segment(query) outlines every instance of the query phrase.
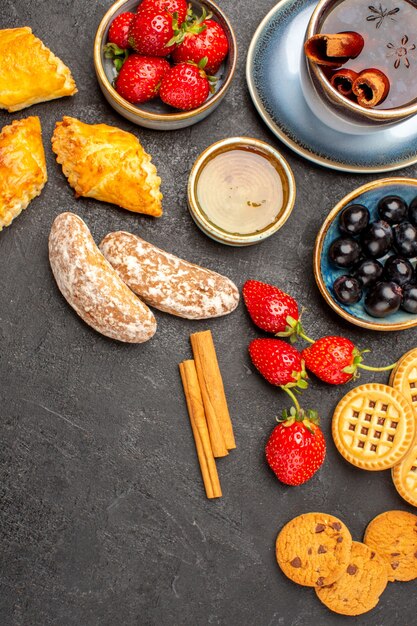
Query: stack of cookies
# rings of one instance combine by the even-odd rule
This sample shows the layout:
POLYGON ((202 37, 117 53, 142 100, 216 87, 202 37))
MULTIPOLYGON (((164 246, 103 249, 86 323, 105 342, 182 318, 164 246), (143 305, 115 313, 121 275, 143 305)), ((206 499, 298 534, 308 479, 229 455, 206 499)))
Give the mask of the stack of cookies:
POLYGON ((338 404, 333 415, 332 428, 333 439, 338 450, 347 461, 360 468, 372 471, 382 470, 391 468, 394 485, 401 496, 410 504, 417 507, 417 349, 413 349, 402 357, 391 374, 389 386, 376 383, 371 383, 358 386, 345 395, 338 404))
POLYGON ((331 610, 339 614, 355 616, 368 612, 376 606, 389 581, 405 581, 417 578, 417 516, 404 511, 388 511, 378 516, 370 522, 366 530, 363 543, 353 541, 349 530, 343 522, 334 516, 322 513, 309 513, 298 516, 287 523, 278 535, 276 543, 276 555, 278 563, 284 574, 294 582, 304 586, 314 587, 319 600, 331 610))
MULTIPOLYGON (((416 429, 416 435, 412 444, 399 464, 392 468, 392 478, 395 486, 399 494, 410 504, 417 507, 417 426, 416 429)), ((392 387, 401 393, 412 406, 415 417, 417 418, 417 349, 413 349, 404 355, 399 361, 392 373, 389 382, 392 387)))

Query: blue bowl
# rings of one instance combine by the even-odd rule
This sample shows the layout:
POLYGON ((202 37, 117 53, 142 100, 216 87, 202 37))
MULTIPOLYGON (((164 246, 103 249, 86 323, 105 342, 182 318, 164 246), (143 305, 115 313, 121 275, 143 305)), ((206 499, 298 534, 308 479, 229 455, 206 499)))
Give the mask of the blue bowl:
POLYGON ((363 307, 364 297, 358 303, 349 306, 340 303, 336 300, 333 290, 333 284, 336 278, 349 272, 334 267, 330 261, 328 255, 329 247, 334 240, 341 235, 338 226, 338 218, 340 211, 350 204, 357 203, 365 205, 370 210, 371 220, 378 219, 377 205, 380 199, 388 195, 397 195, 401 197, 409 204, 417 195, 417 179, 399 178, 388 178, 369 183, 358 188, 343 198, 331 211, 324 222, 317 236, 314 253, 314 274, 318 286, 327 303, 340 315, 348 321, 363 328, 381 331, 398 331, 417 326, 417 314, 411 314, 401 309, 385 318, 376 318, 369 315, 363 307))

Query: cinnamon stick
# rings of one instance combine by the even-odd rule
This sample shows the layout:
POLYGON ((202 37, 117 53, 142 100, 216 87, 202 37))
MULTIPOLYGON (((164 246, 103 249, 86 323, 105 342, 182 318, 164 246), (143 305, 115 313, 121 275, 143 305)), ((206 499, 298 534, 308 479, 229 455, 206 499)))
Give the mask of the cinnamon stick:
POLYGON ((179 365, 189 416, 194 438, 203 481, 207 497, 210 499, 222 496, 221 488, 213 453, 210 442, 210 438, 205 417, 203 402, 200 390, 195 364, 193 360, 187 360, 179 365))
POLYGON ((314 35, 307 40, 304 45, 304 50, 307 57, 312 61, 320 65, 335 68, 341 67, 350 59, 356 58, 360 53, 364 46, 364 38, 358 33, 350 31, 334 34, 328 34, 320 33, 314 35))
POLYGON ((221 374, 213 341, 211 331, 208 330, 192 334, 190 337, 196 368, 209 428, 213 451, 215 457, 224 456, 228 450, 236 448, 232 424, 228 408, 221 374), (215 432, 218 425, 221 437, 215 432), (222 442, 224 447, 223 453, 221 447, 222 442))
POLYGON ((342 68, 334 73, 330 78, 330 82, 333 87, 341 94, 346 97, 352 97, 352 86, 358 75, 358 73, 350 69, 342 68))
POLYGON ((359 73, 359 74, 352 84, 352 92, 357 98, 358 105, 368 108, 372 108, 383 102, 388 94, 390 89, 390 82, 386 75, 381 71, 375 68, 368 68, 359 73))

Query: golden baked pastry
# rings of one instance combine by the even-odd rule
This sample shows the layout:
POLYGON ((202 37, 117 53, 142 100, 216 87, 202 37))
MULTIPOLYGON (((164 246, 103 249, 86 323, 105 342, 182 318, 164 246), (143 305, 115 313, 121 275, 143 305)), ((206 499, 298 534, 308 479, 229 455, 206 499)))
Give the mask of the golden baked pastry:
POLYGON ((57 156, 57 161, 61 164, 65 175, 78 196, 90 197, 118 205, 128 210, 158 217, 162 214, 160 184, 161 180, 157 175, 156 168, 151 162, 151 157, 145 152, 138 139, 132 134, 104 124, 86 124, 74 118, 65 116, 62 121, 57 123, 52 140, 52 147, 57 156))
POLYGON ((0 230, 11 223, 29 204, 31 200, 40 194, 47 180, 47 174, 44 150, 42 142, 40 121, 38 117, 30 117, 25 119, 13 121, 11 125, 5 126, 0 133, 0 230))
POLYGON ((37 103, 75 94, 77 89, 69 68, 45 46, 42 41, 32 34, 31 28, 27 27, 0 30, 0 107, 12 112, 17 111, 37 103))

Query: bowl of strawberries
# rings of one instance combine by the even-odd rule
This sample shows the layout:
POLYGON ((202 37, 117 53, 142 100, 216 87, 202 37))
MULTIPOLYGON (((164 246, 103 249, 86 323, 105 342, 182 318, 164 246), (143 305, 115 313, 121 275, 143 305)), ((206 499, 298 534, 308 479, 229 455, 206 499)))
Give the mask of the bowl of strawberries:
POLYGON ((118 0, 105 14, 97 30, 94 47, 94 64, 100 88, 108 101, 117 112, 134 123, 149 128, 160 130, 175 130, 191 125, 205 118, 218 106, 228 90, 235 71, 237 55, 236 38, 226 15, 210 0, 197 1, 177 0, 118 0))

